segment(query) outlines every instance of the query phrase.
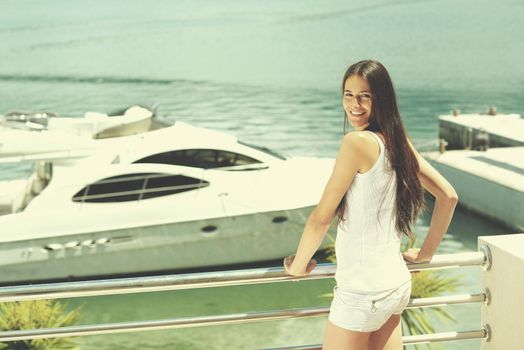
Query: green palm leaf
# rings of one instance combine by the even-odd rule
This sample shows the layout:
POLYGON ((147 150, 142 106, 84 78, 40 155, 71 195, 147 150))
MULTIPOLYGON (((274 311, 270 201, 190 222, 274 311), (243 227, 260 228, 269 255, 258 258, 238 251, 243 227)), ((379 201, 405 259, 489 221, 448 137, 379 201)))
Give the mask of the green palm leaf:
MULTIPOLYGON (((76 323, 79 317, 80 312, 79 308, 69 311, 67 309, 67 304, 52 300, 38 300, 36 301, 26 301, 20 302, 0 303, 0 330, 25 330, 43 328, 55 328, 72 325, 76 323)), ((65 350, 78 349, 78 345, 72 338, 53 338, 51 339, 45 339, 25 340, 0 343, 0 350, 65 350)))

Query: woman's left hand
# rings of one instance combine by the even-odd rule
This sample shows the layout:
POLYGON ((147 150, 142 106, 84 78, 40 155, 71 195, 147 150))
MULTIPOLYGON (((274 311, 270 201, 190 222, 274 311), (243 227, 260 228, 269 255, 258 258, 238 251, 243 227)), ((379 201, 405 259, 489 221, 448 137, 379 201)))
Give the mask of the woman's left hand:
POLYGON ((408 250, 402 253, 404 260, 408 262, 415 263, 419 263, 428 262, 432 259, 425 259, 421 258, 419 254, 420 252, 420 248, 409 248, 408 250))
POLYGON ((289 275, 296 276, 306 276, 310 274, 314 269, 317 265, 317 261, 315 259, 311 259, 308 263, 305 271, 296 271, 292 268, 292 264, 295 258, 295 255, 292 255, 285 258, 284 259, 283 264, 285 273, 289 275))

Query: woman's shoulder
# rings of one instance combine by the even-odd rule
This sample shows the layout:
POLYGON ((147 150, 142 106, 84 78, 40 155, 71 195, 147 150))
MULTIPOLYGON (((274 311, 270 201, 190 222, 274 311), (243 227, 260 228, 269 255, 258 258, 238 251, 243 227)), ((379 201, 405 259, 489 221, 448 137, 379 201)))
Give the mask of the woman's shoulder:
POLYGON ((343 143, 350 147, 355 147, 358 149, 368 149, 371 144, 376 144, 376 140, 372 133, 373 132, 365 131, 352 131, 344 135, 343 143))
POLYGON ((371 132, 367 131, 353 131, 348 133, 344 136, 343 145, 347 150, 358 156, 358 161, 362 162, 361 166, 365 168, 371 164, 375 163, 380 153, 380 148, 379 144, 376 139, 371 132))

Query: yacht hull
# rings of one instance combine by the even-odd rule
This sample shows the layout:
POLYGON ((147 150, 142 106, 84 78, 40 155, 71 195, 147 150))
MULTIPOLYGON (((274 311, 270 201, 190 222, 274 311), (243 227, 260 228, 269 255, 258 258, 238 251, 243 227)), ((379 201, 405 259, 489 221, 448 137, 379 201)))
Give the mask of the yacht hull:
MULTIPOLYGON (((296 209, 184 222, 164 224, 90 233, 82 233, 18 241, 7 242, 0 245, 0 280, 3 285, 25 282, 74 279, 119 275, 147 273, 158 271, 171 271, 192 268, 201 268, 220 265, 228 265, 278 259, 295 252, 303 228, 309 214, 314 207, 305 207, 296 209)), ((326 237, 323 246, 330 242, 326 237)))

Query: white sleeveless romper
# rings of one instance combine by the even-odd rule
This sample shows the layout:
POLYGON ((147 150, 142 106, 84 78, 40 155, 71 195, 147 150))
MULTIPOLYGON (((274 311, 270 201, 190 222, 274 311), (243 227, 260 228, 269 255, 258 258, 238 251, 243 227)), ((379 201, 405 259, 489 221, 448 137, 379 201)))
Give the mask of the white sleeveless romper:
POLYGON ((394 314, 401 314, 409 301, 411 286, 411 276, 400 251, 401 240, 395 226, 396 218, 395 206, 396 194, 396 177, 394 172, 388 168, 387 159, 383 142, 376 134, 370 132, 376 139, 380 148, 379 158, 367 173, 357 173, 347 192, 346 201, 345 221, 341 222, 337 230, 336 246, 337 268, 335 277, 337 284, 334 289, 334 297, 330 309, 329 320, 339 327, 355 331, 370 332, 378 329, 394 314))

